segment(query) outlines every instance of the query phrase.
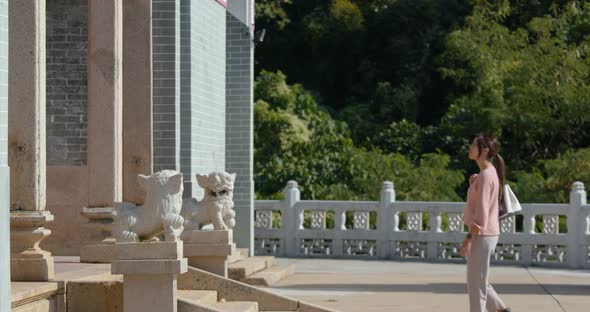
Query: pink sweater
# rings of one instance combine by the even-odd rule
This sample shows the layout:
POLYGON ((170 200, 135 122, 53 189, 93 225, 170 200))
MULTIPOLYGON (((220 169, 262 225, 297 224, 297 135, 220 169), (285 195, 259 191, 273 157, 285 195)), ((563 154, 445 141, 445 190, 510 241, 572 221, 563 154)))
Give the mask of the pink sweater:
POLYGON ((473 225, 480 229, 478 235, 487 236, 494 236, 499 235, 499 220, 498 216, 499 204, 498 200, 499 190, 499 180, 495 168, 490 166, 479 173, 477 177, 469 187, 467 197, 467 204, 464 210, 463 220, 466 225, 473 225))

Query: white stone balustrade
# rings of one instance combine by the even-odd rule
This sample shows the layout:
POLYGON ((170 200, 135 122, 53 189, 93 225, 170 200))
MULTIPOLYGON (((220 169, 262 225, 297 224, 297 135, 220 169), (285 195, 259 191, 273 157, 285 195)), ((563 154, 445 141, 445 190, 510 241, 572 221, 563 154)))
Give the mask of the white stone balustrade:
MULTIPOLYGON (((300 194, 296 181, 290 181, 284 192, 285 200, 255 200, 255 254, 295 257, 374 258, 403 260, 410 259, 446 262, 464 260, 459 254, 459 248, 467 230, 462 221, 463 202, 425 202, 395 201, 395 191, 391 182, 384 182, 379 201, 336 201, 300 200, 300 194)), ((501 235, 493 259, 497 263, 564 267, 573 268, 590 268, 590 207, 587 203, 584 185, 576 181, 572 186, 569 204, 522 204, 523 211, 501 221, 501 235), (565 221, 566 226, 560 225, 560 219, 565 221)))

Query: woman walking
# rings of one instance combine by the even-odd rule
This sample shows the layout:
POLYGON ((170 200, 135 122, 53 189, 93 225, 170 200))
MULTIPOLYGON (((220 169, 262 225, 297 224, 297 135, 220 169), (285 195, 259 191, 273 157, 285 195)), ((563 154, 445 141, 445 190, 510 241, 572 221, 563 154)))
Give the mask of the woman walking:
POLYGON ((510 311, 489 283, 489 276, 490 258, 493 254, 499 237, 499 204, 502 197, 502 187, 504 183, 504 173, 505 167, 504 162, 498 153, 499 143, 494 136, 478 134, 474 139, 469 149, 469 158, 476 162, 480 170, 479 174, 472 175, 469 180, 470 184, 467 196, 467 202, 463 218, 465 224, 469 226, 469 232, 464 240, 460 251, 461 255, 467 257, 467 284, 469 299, 470 312, 510 312, 510 311))

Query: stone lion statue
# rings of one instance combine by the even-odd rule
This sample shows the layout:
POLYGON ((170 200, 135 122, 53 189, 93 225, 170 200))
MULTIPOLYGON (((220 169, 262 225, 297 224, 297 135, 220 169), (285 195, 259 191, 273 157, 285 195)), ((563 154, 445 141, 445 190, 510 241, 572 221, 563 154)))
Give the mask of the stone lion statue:
POLYGON ((230 174, 226 172, 213 172, 208 175, 204 175, 196 174, 198 184, 204 189, 204 197, 200 202, 193 198, 186 198, 183 202, 181 214, 185 220, 185 229, 196 230, 201 229, 204 225, 213 224, 214 230, 225 230, 234 228, 235 224, 235 212, 232 208, 234 207, 233 196, 233 189, 236 173, 230 174))
POLYGON ((179 240, 180 235, 183 230, 184 219, 180 215, 182 205, 183 183, 183 178, 182 174, 172 170, 162 170, 150 176, 138 175, 138 181, 141 186, 146 192, 145 204, 139 207, 132 203, 117 203, 115 209, 115 214, 113 228, 113 232, 117 240, 121 242, 136 242, 146 240, 158 240, 157 236, 164 233, 164 241, 174 241, 179 240))

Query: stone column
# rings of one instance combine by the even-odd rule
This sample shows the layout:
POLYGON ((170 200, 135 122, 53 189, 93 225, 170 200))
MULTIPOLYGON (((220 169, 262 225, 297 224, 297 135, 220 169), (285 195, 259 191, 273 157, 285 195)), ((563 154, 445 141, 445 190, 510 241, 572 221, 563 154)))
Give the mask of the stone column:
POLYGON ((233 230, 193 230, 191 231, 184 231, 181 236, 184 244, 184 254, 188 259, 188 265, 228 278, 228 259, 231 254, 235 252, 235 245, 233 242, 233 230))
POLYGON ((382 189, 380 193, 380 202, 379 211, 377 216, 378 224, 378 230, 380 234, 380 239, 377 240, 377 253, 380 259, 389 259, 391 256, 391 244, 390 239, 391 235, 394 230, 394 221, 391 204, 395 202, 396 196, 393 182, 388 181, 384 181, 382 185, 382 189))
POLYGON ((143 204, 145 193, 140 187, 137 178, 138 174, 151 175, 153 167, 152 154, 153 154, 152 123, 152 0, 125 0, 123 6, 123 140, 123 201, 139 205, 143 204))
POLYGON ((24 0, 11 2, 9 8, 9 42, 9 74, 8 163, 10 167, 10 184, 11 212, 10 216, 11 230, 11 279, 21 281, 45 281, 53 278, 53 259, 50 253, 41 249, 38 244, 52 232, 44 227, 45 223, 53 220, 53 216, 46 209, 46 174, 45 109, 45 0, 24 0))
POLYGON ((298 189, 298 185, 296 181, 289 181, 286 188, 284 189, 283 193, 285 197, 284 204, 285 202, 285 208, 283 217, 285 230, 285 235, 284 240, 286 256, 291 257, 297 256, 299 242, 297 241, 296 234, 298 229, 302 228, 303 224, 302 213, 296 213, 295 206, 300 199, 300 190, 298 189))
POLYGON ((254 172, 253 168, 254 160, 253 154, 254 146, 253 142, 254 116, 253 112, 254 68, 254 44, 252 38, 252 28, 250 15, 253 8, 253 0, 229 1, 226 22, 226 148, 225 160, 226 171, 238 173, 234 189, 234 199, 236 215, 236 244, 241 248, 248 248, 253 256, 254 248, 254 172))
POLYGON ((585 244, 586 226, 586 216, 582 214, 582 207, 586 206, 587 202, 587 196, 583 182, 574 182, 572 185, 570 195, 570 205, 567 217, 568 240, 567 259, 569 268, 574 269, 580 268, 587 263, 587 245, 585 244))
MULTIPOLYGON (((120 202, 122 198, 123 187, 122 172, 122 143, 123 133, 122 124, 123 112, 122 101, 123 97, 122 88, 123 51, 122 40, 123 9, 122 0, 88 1, 88 136, 87 151, 88 183, 88 207, 82 208, 82 214, 90 219, 89 226, 113 223, 110 219, 115 202, 120 202)), ((88 262, 110 262, 113 240, 108 238, 100 242, 96 242, 82 247, 80 251, 81 261, 88 262)))
POLYGON ((11 304, 10 263, 10 200, 10 170, 8 166, 7 146, 8 112, 8 70, 9 38, 8 29, 9 17, 8 0, 0 0, 0 25, 4 25, 0 30, 0 63, 0 95, 0 311, 10 311, 11 304))
POLYGON ((183 257, 183 241, 168 241, 162 242, 115 243, 115 259, 111 267, 112 274, 124 274, 124 312, 132 312, 156 311, 163 312, 177 312, 177 275, 187 272, 187 259, 183 257))
POLYGON ((113 207, 114 203, 122 200, 122 176, 121 172, 122 162, 122 73, 122 0, 105 0, 103 1, 89 1, 88 6, 88 146, 89 194, 89 207, 113 207))

